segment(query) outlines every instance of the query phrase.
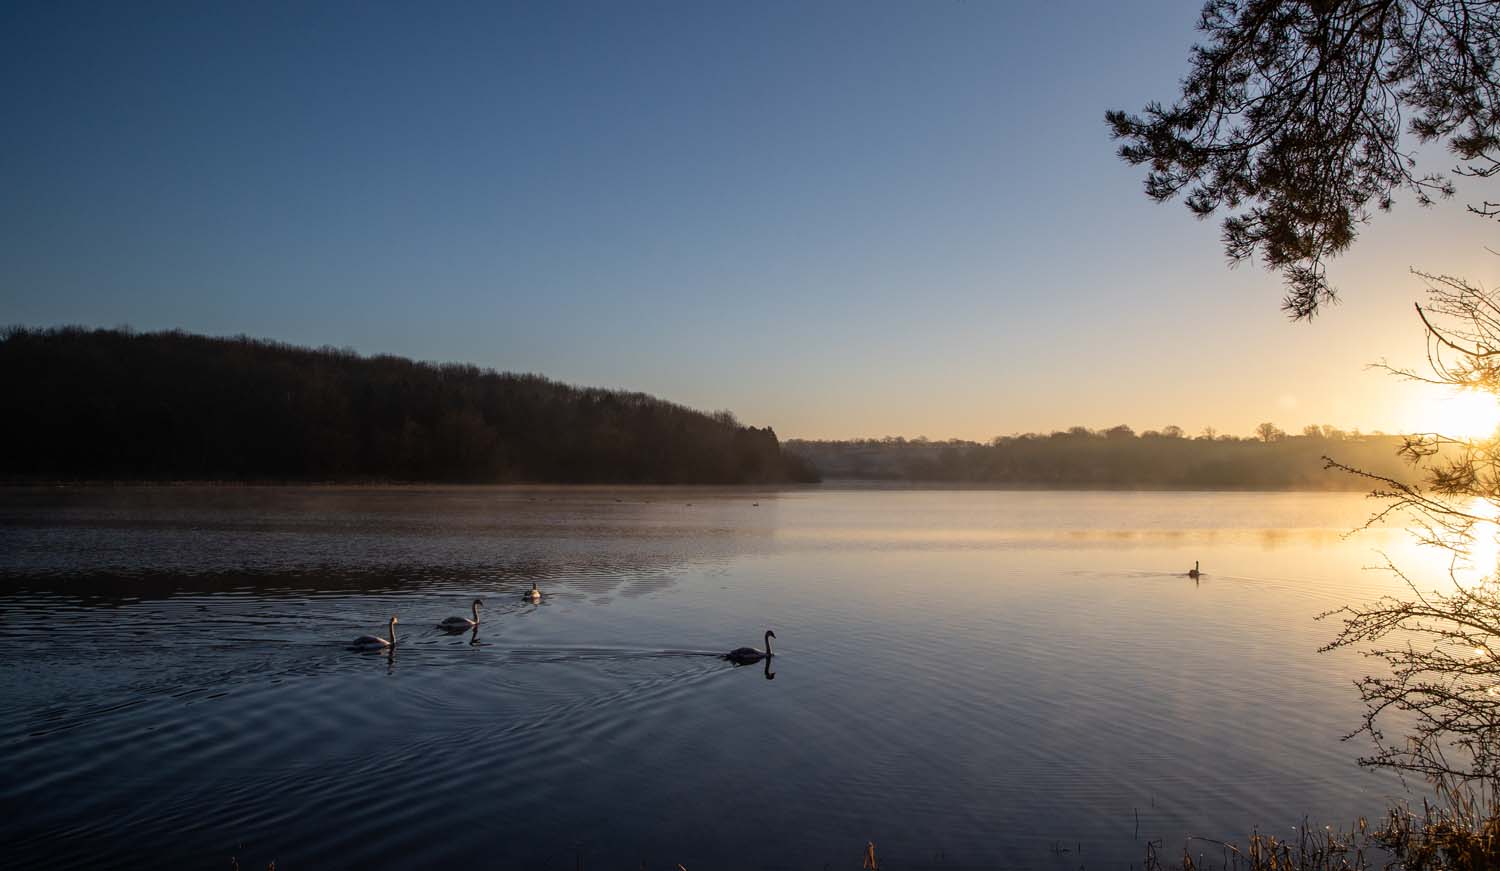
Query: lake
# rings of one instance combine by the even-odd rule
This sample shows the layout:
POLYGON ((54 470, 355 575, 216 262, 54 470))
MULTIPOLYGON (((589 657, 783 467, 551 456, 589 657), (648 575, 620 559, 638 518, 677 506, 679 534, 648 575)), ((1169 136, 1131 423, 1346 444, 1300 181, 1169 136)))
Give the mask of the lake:
POLYGON ((1253 830, 1291 837, 1304 818, 1338 825, 1381 813, 1400 783, 1355 764, 1367 741, 1340 742, 1362 712, 1352 681, 1371 665, 1352 652, 1316 653, 1338 630, 1317 613, 1395 589, 1391 577, 1367 570, 1382 550, 1417 571, 1440 564, 1394 528, 1343 537, 1377 506, 1357 495, 845 489, 830 486, 790 490, 483 488, 0 488, 0 755, 0 841, 9 867, 66 866, 248 868, 430 867, 441 863, 524 868, 856 868, 868 840, 886 867, 1139 868, 1147 839, 1178 857, 1187 834, 1242 840, 1253 830), (773 664, 737 667, 711 654, 761 642, 765 628, 776 632, 773 664), (399 614, 395 654, 351 652, 354 636, 384 631, 399 614), (438 620, 467 614, 473 597, 485 601, 477 633, 442 634, 438 620), (539 605, 521 599, 534 581, 545 594, 539 605), (1183 574, 1201 559, 1198 583, 1183 574))

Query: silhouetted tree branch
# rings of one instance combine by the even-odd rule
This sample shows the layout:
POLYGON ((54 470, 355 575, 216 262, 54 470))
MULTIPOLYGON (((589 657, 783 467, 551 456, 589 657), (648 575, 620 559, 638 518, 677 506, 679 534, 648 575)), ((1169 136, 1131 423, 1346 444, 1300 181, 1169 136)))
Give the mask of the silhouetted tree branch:
MULTIPOLYGON (((1182 195, 1190 211, 1202 218, 1224 209, 1223 240, 1232 263, 1259 256, 1269 268, 1283 273, 1289 288, 1283 307, 1294 319, 1310 318, 1337 296, 1326 275, 1326 261, 1351 245, 1371 205, 1386 211, 1402 189, 1424 205, 1455 192, 1451 180, 1439 173, 1417 173, 1416 145, 1441 141, 1461 162, 1453 174, 1486 179, 1500 171, 1500 4, 1491 0, 1208 0, 1198 23, 1206 41, 1191 50, 1191 69, 1175 104, 1149 103, 1139 115, 1115 110, 1105 116, 1125 161, 1150 167, 1145 184, 1147 195, 1161 202, 1182 195)), ((1470 211, 1493 218, 1496 205, 1486 202, 1470 211)))
MULTIPOLYGON (((1366 526, 1400 515, 1421 544, 1449 553, 1448 568, 1440 589, 1425 589, 1387 558, 1384 568, 1399 578, 1409 593, 1328 612, 1344 621, 1340 633, 1324 650, 1354 646, 1385 663, 1386 674, 1366 676, 1356 683, 1367 708, 1360 731, 1372 737, 1377 751, 1362 762, 1421 775, 1449 790, 1489 791, 1500 781, 1500 618, 1500 575, 1495 564, 1474 565, 1484 551, 1474 545, 1500 533, 1500 438, 1456 439, 1431 432, 1404 436, 1400 454, 1421 473, 1416 485, 1327 460, 1328 467, 1359 475, 1376 484, 1372 494, 1386 503, 1366 526), (1402 739, 1389 741, 1382 726, 1394 719, 1402 739)), ((1493 354, 1500 345, 1500 321, 1495 296, 1454 278, 1429 276, 1428 303, 1416 309, 1427 331, 1429 374, 1381 365, 1396 375, 1498 395, 1493 354)))

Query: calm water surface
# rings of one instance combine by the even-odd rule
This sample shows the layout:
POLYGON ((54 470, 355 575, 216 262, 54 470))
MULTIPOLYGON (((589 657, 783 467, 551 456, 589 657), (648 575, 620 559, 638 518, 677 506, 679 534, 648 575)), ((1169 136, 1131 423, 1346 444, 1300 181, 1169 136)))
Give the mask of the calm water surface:
POLYGON ((1378 813, 1400 784, 1354 764, 1366 744, 1338 740, 1358 723, 1358 655, 1315 653, 1337 628, 1315 614, 1392 588, 1387 576, 1363 570, 1382 548, 1409 567, 1432 564, 1395 529, 1342 539, 1374 506, 1353 495, 838 490, 282 489, 0 489, 0 839, 9 867, 227 867, 232 855, 246 867, 308 868, 465 866, 559 868, 849 868, 872 839, 887 867, 1139 868, 1145 840, 1162 839, 1173 854, 1188 834, 1241 839, 1252 829, 1289 835, 1305 814, 1331 824, 1378 813), (708 655, 759 641, 765 627, 778 633, 773 672, 708 655), (392 613, 401 616, 395 656, 347 650, 354 636, 383 631, 392 613), (433 624, 486 600, 477 634, 443 635, 433 624), (533 580, 547 595, 539 606, 520 599, 533 580), (1202 559, 1201 583, 1182 573, 1202 559))

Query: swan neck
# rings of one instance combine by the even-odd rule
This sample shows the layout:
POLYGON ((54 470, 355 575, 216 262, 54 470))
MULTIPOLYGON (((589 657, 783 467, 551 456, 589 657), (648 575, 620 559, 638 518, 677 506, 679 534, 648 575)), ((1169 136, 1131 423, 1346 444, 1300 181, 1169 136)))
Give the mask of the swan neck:
POLYGON ((769 631, 765 635, 764 639, 766 647, 766 651, 767 657, 770 657, 772 653, 772 646, 771 639, 772 637, 769 631))
POLYGON ((394 647, 396 643, 395 628, 396 622, 394 619, 389 622, 389 636, 390 646, 394 647))

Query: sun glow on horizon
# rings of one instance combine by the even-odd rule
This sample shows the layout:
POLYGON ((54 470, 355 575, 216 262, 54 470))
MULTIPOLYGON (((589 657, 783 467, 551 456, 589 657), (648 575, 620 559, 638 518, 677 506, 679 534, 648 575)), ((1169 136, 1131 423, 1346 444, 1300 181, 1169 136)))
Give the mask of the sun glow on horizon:
POLYGON ((1451 390, 1444 395, 1428 398, 1423 402, 1415 419, 1421 421, 1420 430, 1437 433, 1456 438, 1480 438, 1496 434, 1500 426, 1500 399, 1488 392, 1469 390, 1451 390))

